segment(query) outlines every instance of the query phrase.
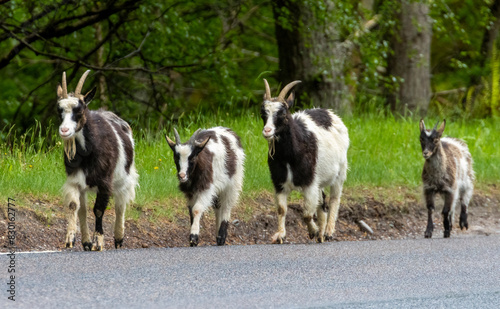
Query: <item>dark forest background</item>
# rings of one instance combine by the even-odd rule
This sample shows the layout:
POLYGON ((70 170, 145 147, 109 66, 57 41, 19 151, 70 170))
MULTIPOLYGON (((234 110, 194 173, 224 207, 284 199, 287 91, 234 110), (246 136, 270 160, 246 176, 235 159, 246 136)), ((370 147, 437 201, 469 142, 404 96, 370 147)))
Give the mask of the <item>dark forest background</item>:
POLYGON ((170 1, 135 0, 93 1, 62 0, 52 1, 0 0, 0 125, 2 138, 14 124, 16 132, 24 132, 38 121, 43 125, 55 121, 56 89, 63 71, 67 71, 69 87, 72 91, 82 73, 88 69, 92 70, 83 90, 88 91, 94 84, 98 90, 91 109, 102 107, 115 112, 135 126, 153 122, 157 126, 166 126, 184 113, 225 111, 234 113, 259 106, 265 88, 261 78, 267 78, 274 92, 281 85, 298 79, 304 82, 296 87, 299 106, 316 106, 332 108, 341 115, 365 113, 385 113, 419 117, 428 114, 451 117, 480 118, 499 116, 500 55, 497 50, 500 10, 500 0, 338 0, 310 1, 286 0, 170 1))

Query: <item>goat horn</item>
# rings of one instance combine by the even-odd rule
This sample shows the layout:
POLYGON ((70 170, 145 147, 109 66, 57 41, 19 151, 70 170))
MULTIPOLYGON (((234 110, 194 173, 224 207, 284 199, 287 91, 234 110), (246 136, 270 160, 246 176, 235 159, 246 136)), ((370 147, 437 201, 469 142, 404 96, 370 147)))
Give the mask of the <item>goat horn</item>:
POLYGON ((179 134, 175 128, 174 129, 175 141, 177 145, 181 144, 181 142, 179 134))
POLYGON ((90 70, 87 70, 82 76, 79 81, 76 88, 75 92, 75 96, 81 94, 81 91, 83 87, 83 85, 87 76, 90 72, 90 70))
POLYGON ((285 101, 285 98, 286 94, 297 84, 302 82, 300 81, 296 80, 298 81, 294 81, 286 85, 281 91, 278 97, 279 100, 283 102, 285 101))
POLYGON ((66 74, 67 73, 63 72, 62 79, 62 98, 68 98, 67 85, 66 78, 66 74))
POLYGON ((433 128, 433 130, 436 130, 439 123, 439 121, 438 121, 433 128))
POLYGON ((271 93, 269 85, 266 79, 263 79, 265 84, 266 92, 264 98, 264 100, 271 100, 271 93))
POLYGON ((194 144, 196 142, 196 138, 198 134, 201 130, 202 129, 197 129, 193 134, 190 139, 189 142, 190 144, 194 144))

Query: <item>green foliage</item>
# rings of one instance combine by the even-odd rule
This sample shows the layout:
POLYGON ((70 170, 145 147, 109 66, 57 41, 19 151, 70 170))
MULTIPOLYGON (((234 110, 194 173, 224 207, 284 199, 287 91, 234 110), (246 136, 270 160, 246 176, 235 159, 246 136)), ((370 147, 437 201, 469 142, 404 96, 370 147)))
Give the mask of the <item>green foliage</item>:
MULTIPOLYGON (((278 9, 275 1, 256 0, 242 1, 237 0, 223 1, 210 0, 188 1, 119 0, 106 2, 81 0, 73 1, 10 0, 0 6, 0 102, 0 128, 16 125, 14 130, 21 135, 37 121, 46 127, 50 121, 55 122, 55 90, 63 71, 67 71, 70 89, 74 88, 77 79, 88 68, 93 69, 84 89, 98 85, 98 93, 92 107, 103 107, 113 111, 132 124, 168 126, 184 113, 196 111, 210 112, 242 110, 259 104, 263 90, 261 78, 265 76, 271 84, 277 85, 282 81, 274 81, 278 67, 278 51, 275 35, 275 24, 290 28, 292 14, 283 6, 276 21, 273 10, 278 9)), ((352 0, 312 1, 306 0, 318 23, 300 31, 325 33, 334 24, 336 35, 330 39, 352 48, 352 55, 346 60, 344 81, 348 84, 355 112, 385 111, 387 93, 397 88, 403 80, 387 74, 387 60, 391 53, 391 38, 397 29, 400 0, 374 1, 373 7, 365 7, 366 3, 352 0), (363 31, 368 20, 377 23, 370 31, 363 31)), ((484 56, 480 49, 485 32, 495 21, 490 8, 493 1, 457 0, 428 1, 433 25, 432 58, 432 87, 435 92, 457 88, 469 88, 473 80, 488 80, 494 66, 483 65, 484 56)), ((434 100, 430 110, 436 114, 457 114, 465 112, 469 116, 487 117, 492 113, 473 113, 484 100, 466 107, 453 103, 463 97, 449 99, 449 104, 434 100)), ((323 65, 337 58, 332 54, 316 62, 323 65)), ((467 91, 472 103, 477 97, 467 91)), ((290 5, 300 0, 285 0, 290 5)), ((6 139, 5 128, 0 139, 6 139)))
POLYGON ((0 115, 1 127, 17 123, 21 131, 31 126, 34 118, 46 123, 48 119, 54 119, 55 89, 61 78, 62 71, 67 71, 70 89, 74 89, 75 81, 89 65, 93 71, 86 84, 87 89, 104 81, 104 87, 100 87, 94 106, 105 107, 116 112, 129 121, 145 121, 138 115, 149 114, 161 122, 172 117, 176 117, 185 111, 196 110, 202 101, 212 111, 222 108, 231 108, 254 99, 255 78, 263 71, 277 69, 276 47, 273 36, 274 26, 271 7, 264 1, 153 1, 149 0, 101 2, 81 1, 70 2, 56 8, 52 2, 42 4, 38 1, 12 1, 0 7, 0 16, 10 16, 0 22, 5 28, 0 28, 0 62, 8 56, 20 39, 28 40, 32 35, 45 32, 60 33, 96 16, 91 13, 111 8, 117 11, 96 23, 92 23, 76 31, 43 40, 34 40, 29 47, 24 47, 6 67, 0 67, 0 77, 4 82, 0 87, 0 100, 8 103, 0 115), (100 33, 104 43, 101 48, 97 38, 100 33), (9 38, 7 30, 18 38, 9 38), (36 16, 36 22, 29 22, 32 17, 36 16), (38 50, 40 54, 34 54, 31 49, 38 50))

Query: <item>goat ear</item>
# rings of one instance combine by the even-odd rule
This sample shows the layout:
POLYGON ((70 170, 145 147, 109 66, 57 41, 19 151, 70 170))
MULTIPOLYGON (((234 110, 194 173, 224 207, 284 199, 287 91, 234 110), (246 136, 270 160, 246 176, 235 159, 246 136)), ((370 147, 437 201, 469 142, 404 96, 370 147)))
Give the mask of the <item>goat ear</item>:
POLYGON ((286 101, 286 103, 288 107, 289 110, 293 105, 295 97, 294 92, 291 92, 286 101))
POLYGON ((171 149, 174 150, 174 149, 176 145, 176 143, 170 139, 166 134, 165 137, 171 149))
POLYGON ((419 125, 421 133, 422 132, 426 130, 425 124, 423 119, 421 119, 419 125))
POLYGON ((446 125, 446 121, 444 118, 443 122, 437 131, 438 132, 440 137, 441 137, 444 131, 446 125))
POLYGON ((210 139, 210 136, 201 142, 195 142, 195 147, 194 151, 195 155, 198 155, 204 148, 210 139))
POLYGON ((63 90, 61 85, 60 83, 57 87, 57 94, 58 98, 62 98, 63 96, 63 90))
POLYGON ((96 87, 95 87, 91 90, 86 94, 85 93, 84 100, 85 104, 88 105, 90 103, 94 96, 96 92, 96 87))

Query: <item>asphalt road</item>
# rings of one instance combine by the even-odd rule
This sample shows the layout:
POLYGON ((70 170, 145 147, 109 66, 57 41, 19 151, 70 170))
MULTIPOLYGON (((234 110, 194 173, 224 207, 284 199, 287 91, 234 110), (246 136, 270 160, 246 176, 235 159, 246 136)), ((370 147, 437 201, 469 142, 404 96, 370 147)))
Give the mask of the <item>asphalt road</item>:
POLYGON ((118 308, 164 308, 168 307, 187 308, 244 308, 259 307, 297 308, 312 307, 356 308, 500 308, 500 235, 461 238, 351 242, 299 245, 264 245, 130 250, 112 250, 99 253, 93 252, 17 253, 16 258, 16 302, 9 301, 6 290, 8 258, 5 254, 0 255, 1 308, 86 308, 95 307, 118 308))

